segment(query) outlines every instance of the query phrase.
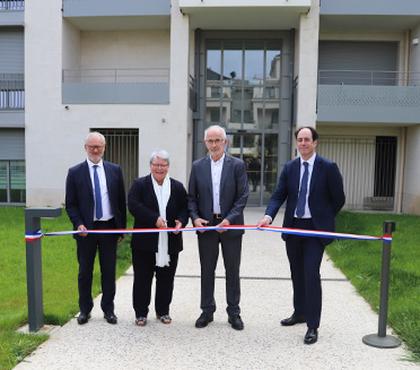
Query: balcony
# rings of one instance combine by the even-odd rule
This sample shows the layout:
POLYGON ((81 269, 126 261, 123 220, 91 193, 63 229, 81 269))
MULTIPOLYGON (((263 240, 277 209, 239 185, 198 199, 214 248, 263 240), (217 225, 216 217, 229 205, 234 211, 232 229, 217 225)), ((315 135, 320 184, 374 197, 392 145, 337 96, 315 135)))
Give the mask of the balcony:
POLYGON ((363 0, 323 0, 320 2, 321 8, 321 15, 390 15, 395 16, 406 15, 404 16, 413 15, 420 15, 420 2, 416 0, 397 0, 399 1, 391 0, 369 1, 363 0))
POLYGON ((24 0, 0 0, 0 26, 23 26, 24 22, 24 4, 25 4, 24 0))
POLYGON ((374 30, 374 32, 382 31, 389 32, 394 31, 399 32, 414 28, 419 24, 420 8, 420 1, 416 0, 382 0, 378 1, 356 0, 321 0, 320 5, 321 22, 320 26, 321 32, 347 31, 356 32, 365 32, 374 30))
POLYGON ((311 7, 311 0, 179 0, 179 6, 183 14, 189 14, 191 28, 216 29, 228 30, 226 29, 267 30, 298 28, 299 24, 300 15, 309 11, 311 7))
POLYGON ((121 0, 117 1, 113 0, 63 0, 63 17, 67 18, 77 27, 82 30, 107 30, 140 29, 144 28, 149 29, 169 28, 170 18, 170 0, 135 0, 121 0))
POLYGON ((0 74, 0 127, 24 127, 24 74, 7 74, 0 74))
POLYGON ((384 123, 408 125, 420 123, 420 73, 406 73, 390 71, 320 70, 318 81, 317 121, 325 123, 384 123))
POLYGON ((169 69, 161 68, 154 69, 89 69, 63 70, 62 87, 62 100, 63 104, 169 104, 169 69))

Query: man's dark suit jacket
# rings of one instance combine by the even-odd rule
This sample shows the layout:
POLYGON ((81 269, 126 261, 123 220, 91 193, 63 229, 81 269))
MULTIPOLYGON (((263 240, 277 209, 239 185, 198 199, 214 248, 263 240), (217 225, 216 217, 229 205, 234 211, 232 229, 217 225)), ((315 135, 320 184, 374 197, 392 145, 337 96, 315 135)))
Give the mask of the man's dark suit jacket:
MULTIPOLYGON (((89 167, 87 161, 85 161, 69 169, 66 184, 66 197, 65 202, 66 206, 66 210, 75 230, 82 224, 88 229, 92 229, 94 220, 94 200, 93 189, 89 171, 89 167)), ((121 167, 111 162, 103 161, 104 168, 111 210, 114 215, 115 224, 116 228, 126 229, 126 204, 125 191, 121 167)))
MULTIPOLYGON (((224 160, 220 183, 220 205, 222 218, 229 220, 230 224, 236 224, 240 225, 244 224, 244 220, 243 211, 246 204, 249 192, 245 165, 243 161, 239 159, 226 154, 224 160)), ((211 169, 211 158, 207 156, 193 162, 189 185, 188 207, 193 221, 198 218, 202 218, 211 222, 213 219, 213 195, 211 169)), ((244 230, 236 231, 232 232, 242 234, 244 230)))
MULTIPOLYGON (((158 201, 154 191, 151 175, 136 179, 133 183, 128 194, 128 206, 129 210, 135 219, 134 224, 134 228, 156 228, 155 223, 160 215, 158 201)), ((179 220, 184 227, 188 222, 187 197, 186 191, 183 185, 178 181, 170 178, 171 188, 171 194, 166 207, 166 219, 168 227, 175 227, 175 220, 179 220)), ((139 248, 144 251, 158 252, 158 233, 146 233, 144 234, 133 234, 131 244, 132 247, 139 248)), ((175 234, 169 232, 168 239, 168 253, 173 254, 179 252, 183 249, 182 233, 175 234)))
MULTIPOLYGON (((345 200, 342 177, 336 164, 322 157, 317 154, 315 160, 311 178, 308 201, 308 205, 312 216, 313 225, 316 230, 335 231, 335 217, 344 204, 345 200)), ((300 158, 295 159, 286 163, 280 176, 277 187, 270 200, 266 210, 266 214, 274 218, 282 204, 287 199, 286 207, 283 224, 284 227, 293 227, 293 220, 297 202, 300 178, 300 158)), ((332 239, 321 239, 321 242, 326 245, 332 242, 332 239)), ((283 233, 283 239, 286 240, 289 236, 283 233)))

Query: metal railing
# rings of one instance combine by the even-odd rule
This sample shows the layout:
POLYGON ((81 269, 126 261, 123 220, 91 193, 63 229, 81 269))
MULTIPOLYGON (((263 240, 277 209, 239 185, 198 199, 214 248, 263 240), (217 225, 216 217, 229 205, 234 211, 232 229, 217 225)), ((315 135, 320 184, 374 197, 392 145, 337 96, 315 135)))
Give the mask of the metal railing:
POLYGON ((24 109, 25 104, 24 97, 24 74, 0 74, 0 110, 17 110, 24 109))
POLYGON ((420 72, 383 71, 375 70, 319 70, 318 75, 318 84, 323 85, 354 85, 377 86, 420 86, 420 72))
POLYGON ((5 10, 10 10, 14 11, 16 10, 21 11, 19 10, 24 10, 24 6, 25 2, 24 0, 0 0, 0 11, 5 10))
POLYGON ((139 68, 133 69, 129 68, 125 69, 116 69, 110 68, 94 69, 87 68, 83 69, 64 69, 62 76, 62 83, 112 83, 116 84, 121 83, 169 83, 169 68, 139 68))

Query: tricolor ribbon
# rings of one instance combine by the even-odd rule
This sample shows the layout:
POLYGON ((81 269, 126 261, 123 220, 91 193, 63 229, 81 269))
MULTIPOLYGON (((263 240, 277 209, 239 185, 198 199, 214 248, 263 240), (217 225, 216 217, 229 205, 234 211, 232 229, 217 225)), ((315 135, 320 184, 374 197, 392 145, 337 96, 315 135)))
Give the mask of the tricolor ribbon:
POLYGON ((373 240, 381 240, 387 242, 392 242, 392 235, 375 236, 333 232, 301 229, 272 226, 265 226, 259 227, 256 225, 230 225, 221 227, 216 226, 196 227, 187 227, 178 229, 174 228, 149 228, 127 229, 111 229, 76 231, 65 231, 49 232, 43 233, 41 230, 25 235, 25 241, 30 242, 41 239, 43 237, 72 235, 84 233, 89 234, 139 234, 146 233, 169 232, 209 231, 230 230, 250 230, 267 231, 299 236, 306 237, 315 237, 333 239, 373 240))

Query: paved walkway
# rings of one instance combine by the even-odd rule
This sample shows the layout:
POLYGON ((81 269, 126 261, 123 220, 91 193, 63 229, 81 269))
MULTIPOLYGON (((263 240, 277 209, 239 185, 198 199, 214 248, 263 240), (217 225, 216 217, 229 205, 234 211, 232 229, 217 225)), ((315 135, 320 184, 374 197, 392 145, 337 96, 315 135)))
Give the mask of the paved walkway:
MULTIPOLYGON (((362 344, 362 336, 376 332, 378 319, 367 303, 356 293, 354 288, 325 256, 322 268, 324 306, 318 342, 313 346, 303 345, 303 337, 306 331, 306 326, 282 327, 278 321, 292 313, 292 294, 287 259, 280 235, 253 231, 244 235, 242 269, 242 295, 241 306, 245 329, 240 332, 235 331, 228 325, 225 310, 225 294, 222 262, 218 266, 216 296, 218 307, 214 321, 207 328, 195 329, 194 323, 199 314, 199 264, 195 233, 185 233, 185 247, 180 257, 171 312, 173 320, 172 325, 163 325, 150 314, 148 325, 142 328, 134 326, 134 315, 131 305, 132 269, 119 279, 117 287, 116 312, 119 318, 119 325, 113 326, 105 323, 96 298, 92 319, 85 326, 79 326, 75 319, 53 332, 49 340, 17 366, 18 370, 40 369, 207 369, 420 369, 419 365, 403 360, 408 354, 403 347, 392 349, 378 349, 362 344)), ((255 223, 261 216, 263 209, 251 208, 246 211, 246 222, 255 223)), ((282 223, 280 216, 275 224, 282 223)))

